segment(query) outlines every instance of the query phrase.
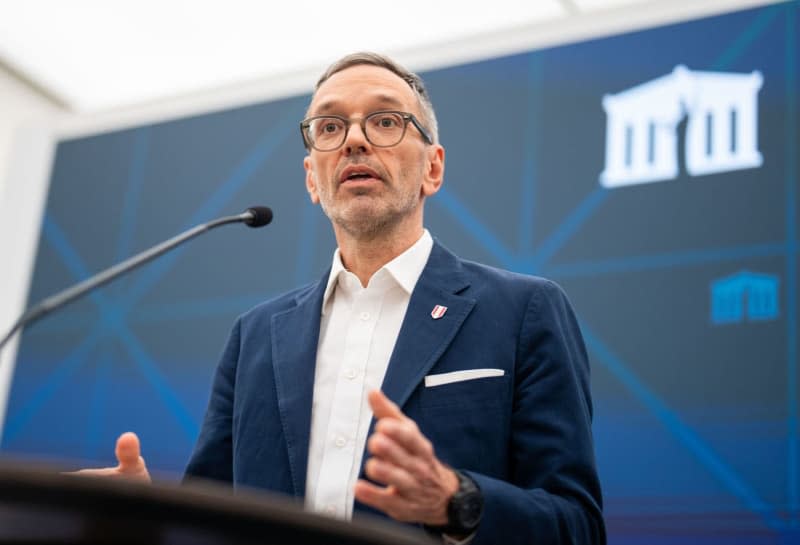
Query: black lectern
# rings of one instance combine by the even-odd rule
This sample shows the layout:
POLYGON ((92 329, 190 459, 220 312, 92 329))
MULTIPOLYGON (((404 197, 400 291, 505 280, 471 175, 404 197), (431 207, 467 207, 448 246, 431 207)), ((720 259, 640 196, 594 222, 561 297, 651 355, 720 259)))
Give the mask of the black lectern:
POLYGON ((300 505, 285 498, 248 491, 234 494, 226 487, 209 483, 193 483, 185 485, 144 484, 98 478, 74 476, 2 462, 0 466, 0 543, 51 544, 132 544, 197 545, 245 544, 276 545, 414 545, 432 543, 424 533, 377 519, 360 519, 351 523, 330 519, 303 511, 300 505))

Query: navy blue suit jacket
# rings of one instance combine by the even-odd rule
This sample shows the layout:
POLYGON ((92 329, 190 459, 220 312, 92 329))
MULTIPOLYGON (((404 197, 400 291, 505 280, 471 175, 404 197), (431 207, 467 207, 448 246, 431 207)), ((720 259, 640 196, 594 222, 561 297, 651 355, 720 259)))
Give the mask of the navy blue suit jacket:
MULTIPOLYGON (((588 361, 583 341, 569 303, 558 285, 540 278, 516 274, 461 260, 436 243, 414 290, 382 386, 384 393, 398 404, 432 442, 437 456, 444 462, 473 476, 485 498, 484 517, 472 544, 585 544, 605 542, 600 488, 594 462, 588 361), (506 374, 426 388, 425 375, 480 368, 503 369, 506 374), (430 317, 435 304, 448 307, 441 320, 430 317)), ((186 475, 216 479, 302 498, 305 492, 314 373, 326 274, 320 281, 267 302, 240 317, 234 325, 217 370, 205 420, 186 475)))

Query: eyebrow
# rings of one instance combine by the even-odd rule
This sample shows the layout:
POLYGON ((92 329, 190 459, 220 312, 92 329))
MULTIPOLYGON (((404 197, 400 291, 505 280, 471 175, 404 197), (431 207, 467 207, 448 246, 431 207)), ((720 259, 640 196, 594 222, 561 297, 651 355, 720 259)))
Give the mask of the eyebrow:
MULTIPOLYGON (((370 103, 378 106, 379 107, 387 107, 402 108, 403 104, 399 99, 392 95, 383 93, 379 93, 370 98, 370 103)), ((333 98, 332 100, 326 101, 317 106, 317 107, 314 115, 335 112, 341 107, 341 101, 333 98)))

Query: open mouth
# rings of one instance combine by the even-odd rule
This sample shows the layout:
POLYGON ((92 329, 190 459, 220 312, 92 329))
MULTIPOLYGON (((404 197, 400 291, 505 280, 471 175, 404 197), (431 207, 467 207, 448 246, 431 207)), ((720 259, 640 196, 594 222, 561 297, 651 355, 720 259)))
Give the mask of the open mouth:
POLYGON ((361 180, 372 179, 375 177, 369 174, 364 173, 362 174, 353 174, 349 176, 344 181, 361 180))
POLYGON ((340 177, 340 183, 370 181, 375 181, 380 180, 379 175, 373 170, 367 167, 359 166, 351 166, 346 168, 345 168, 340 177))

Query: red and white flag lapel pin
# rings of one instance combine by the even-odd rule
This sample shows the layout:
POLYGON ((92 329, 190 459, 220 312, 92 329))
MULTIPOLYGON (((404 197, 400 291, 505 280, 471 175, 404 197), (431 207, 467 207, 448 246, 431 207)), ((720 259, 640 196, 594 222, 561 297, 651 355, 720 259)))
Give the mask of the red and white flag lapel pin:
POLYGON ((436 320, 442 318, 445 314, 447 310, 446 306, 439 305, 435 305, 435 306, 431 312, 431 317, 436 320))

